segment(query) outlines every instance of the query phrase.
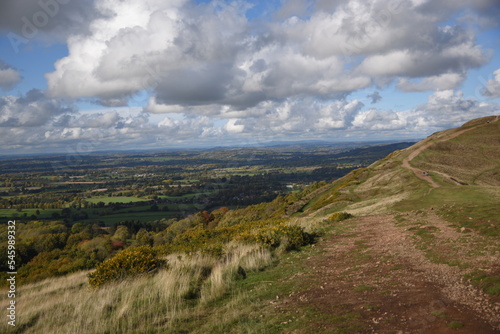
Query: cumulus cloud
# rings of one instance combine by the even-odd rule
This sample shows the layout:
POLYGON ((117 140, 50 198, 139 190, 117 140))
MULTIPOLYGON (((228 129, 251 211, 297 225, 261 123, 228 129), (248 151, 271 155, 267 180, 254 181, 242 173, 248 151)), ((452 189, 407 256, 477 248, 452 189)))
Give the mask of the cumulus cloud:
POLYGON ((56 116, 65 113, 70 113, 75 111, 73 106, 65 104, 58 100, 45 97, 44 92, 34 89, 21 97, 7 96, 0 97, 0 127, 35 127, 45 125, 56 116))
MULTIPOLYGON (((497 0, 337 0, 300 0, 284 1, 263 19, 251 18, 252 1, 130 0, 88 0, 84 1, 50 0, 20 0, 0 3, 0 29, 27 40, 35 38, 66 41, 69 53, 54 64, 55 70, 46 74, 48 92, 33 91, 21 97, 5 96, 0 98, 0 124, 5 130, 0 136, 12 148, 22 144, 54 146, 98 140, 106 145, 154 147, 171 144, 232 141, 237 138, 333 138, 351 135, 361 137, 377 132, 403 136, 418 135, 460 124, 468 119, 494 113, 499 107, 493 103, 481 103, 455 91, 464 81, 470 69, 481 67, 490 60, 490 52, 477 43, 478 27, 471 24, 476 16, 485 20, 476 23, 481 27, 493 26, 499 6, 497 0), (374 92, 366 96, 369 104, 376 104, 381 98, 379 91, 392 83, 401 92, 433 91, 426 103, 409 110, 384 110, 366 106, 359 100, 353 99, 351 93, 364 88, 374 92), (77 113, 74 107, 63 102, 67 98, 82 99, 117 110, 77 113), (121 106, 140 105, 135 113, 122 113, 121 106), (50 18, 42 25, 44 17, 50 18)), ((0 62, 0 89, 11 89, 22 79, 15 69, 0 62)), ((500 69, 488 83, 482 93, 493 98, 500 96, 500 69)))
POLYGON ((0 1, 0 29, 8 33, 7 36, 15 48, 34 39, 39 39, 47 41, 64 41, 71 35, 76 34, 87 33, 89 23, 97 17, 103 14, 95 10, 94 1, 90 0, 77 1, 63 0, 18 0, 14 1, 0 1))
POLYGON ((125 149, 130 148, 137 149, 164 146, 180 145, 187 142, 195 144, 213 140, 224 140, 224 136, 236 133, 238 126, 230 121, 216 123, 206 116, 187 116, 166 117, 159 121, 150 120, 151 115, 140 108, 125 110, 126 109, 91 111, 78 111, 73 105, 69 105, 60 100, 46 97, 42 91, 33 90, 20 97, 8 96, 0 97, 0 140, 2 144, 2 151, 14 153, 48 151, 70 153, 85 153, 113 148, 125 149))
POLYGON ((391 110, 381 110, 371 109, 361 113, 357 115, 353 122, 353 129, 360 128, 366 130, 382 131, 385 130, 400 130, 406 128, 407 122, 402 114, 395 112, 391 110))
POLYGON ((379 131, 388 131, 393 135, 403 135, 407 136, 411 134, 416 137, 428 135, 436 131, 459 126, 471 119, 486 116, 498 114, 500 107, 498 104, 481 102, 473 98, 466 98, 461 91, 446 90, 434 92, 429 98, 427 102, 413 109, 401 111, 374 109, 366 110, 358 113, 352 123, 353 125, 352 130, 379 131))
POLYGON ((345 100, 316 101, 310 98, 290 98, 280 102, 263 102, 247 110, 254 115, 253 117, 247 116, 240 118, 229 119, 224 128, 227 132, 251 136, 255 138, 261 138, 263 142, 269 137, 291 138, 295 139, 325 136, 332 136, 351 127, 352 122, 359 111, 363 108, 364 104, 358 100, 349 101, 345 100))
POLYGON ((21 76, 18 71, 17 71, 5 63, 1 60, 0 61, 0 89, 6 91, 10 90, 16 86, 21 80, 21 76))
POLYGON ((243 132, 245 127, 243 124, 239 124, 237 119, 230 119, 224 126, 224 130, 225 130, 229 133, 233 134, 234 133, 239 133, 243 132))
POLYGON ((47 75, 49 90, 53 96, 88 97, 97 96, 104 99, 128 97, 141 89, 153 89, 158 93, 158 97, 162 102, 183 103, 192 100, 194 104, 223 99, 226 92, 225 88, 234 78, 230 74, 236 53, 246 39, 243 32, 246 28, 246 22, 237 4, 223 5, 221 9, 215 4, 195 5, 180 0, 167 2, 155 0, 142 1, 138 0, 119 1, 115 0, 105 1, 96 1, 96 8, 103 13, 109 13, 109 17, 101 18, 92 22, 90 35, 78 35, 68 40, 69 56, 58 61, 55 65, 56 71, 47 75), (73 84, 77 77, 81 78, 78 85, 73 84))
POLYGON ((460 126, 468 120, 485 116, 496 115, 500 109, 499 105, 495 103, 487 103, 481 102, 474 98, 468 98, 460 91, 447 90, 443 91, 438 91, 429 96, 428 102, 417 107, 408 114, 411 120, 412 128, 417 129, 420 127, 430 130, 434 129, 438 130, 460 126))
POLYGON ((398 87, 406 91, 417 91, 456 88, 468 70, 486 64, 489 53, 477 45, 474 32, 459 25, 451 25, 447 20, 467 4, 474 10, 478 11, 494 5, 491 1, 461 1, 461 6, 453 6, 441 1, 442 10, 428 16, 429 11, 436 6, 424 1, 343 0, 328 4, 324 1, 311 2, 298 0, 284 3, 275 14, 281 19, 256 26, 244 16, 251 6, 242 2, 213 2, 197 4, 187 0, 166 1, 152 0, 95 0, 96 14, 84 33, 74 34, 67 40, 69 55, 56 62, 55 71, 46 75, 50 94, 55 97, 97 97, 101 104, 109 106, 125 105, 130 97, 143 90, 151 91, 156 103, 146 108, 156 113, 174 108, 219 105, 241 110, 253 107, 264 101, 282 101, 288 98, 309 96, 325 99, 343 99, 353 91, 376 84, 385 84, 393 80, 400 80, 398 87))
POLYGON ((457 73, 444 73, 439 75, 427 77, 423 79, 415 81, 416 80, 410 80, 406 78, 401 78, 396 86, 401 90, 407 92, 423 91, 436 90, 448 90, 457 88, 465 79, 465 75, 457 73))
POLYGON ((486 82, 486 86, 481 92, 483 95, 492 98, 499 98, 500 96, 500 69, 497 69, 494 73, 494 78, 489 80, 486 82))

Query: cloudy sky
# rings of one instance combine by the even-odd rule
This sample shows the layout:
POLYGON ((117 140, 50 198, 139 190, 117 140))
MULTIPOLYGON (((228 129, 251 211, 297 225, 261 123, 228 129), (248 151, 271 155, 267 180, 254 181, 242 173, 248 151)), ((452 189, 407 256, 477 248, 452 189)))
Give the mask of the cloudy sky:
POLYGON ((457 126, 472 118, 500 114, 500 1, 496 0, 232 0, 18 0, 0 1, 0 153, 67 152, 86 152, 95 150, 188 147, 263 143, 276 140, 324 140, 337 141, 411 139, 422 138, 436 131, 457 126))

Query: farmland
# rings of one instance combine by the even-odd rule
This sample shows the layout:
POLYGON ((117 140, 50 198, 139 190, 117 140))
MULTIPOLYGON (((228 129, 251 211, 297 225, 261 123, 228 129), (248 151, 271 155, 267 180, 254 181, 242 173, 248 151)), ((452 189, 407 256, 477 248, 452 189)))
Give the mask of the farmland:
POLYGON ((39 220, 43 221, 62 220, 68 224, 79 222, 109 226, 132 221, 149 222, 161 219, 179 219, 198 211, 215 209, 222 206, 236 208, 272 200, 277 196, 300 190, 311 183, 323 180, 334 180, 357 168, 366 166, 395 150, 407 147, 410 143, 389 144, 385 143, 356 143, 332 144, 315 142, 254 148, 228 148, 159 152, 94 153, 24 157, 3 157, 0 161, 0 218, 22 221, 39 220))

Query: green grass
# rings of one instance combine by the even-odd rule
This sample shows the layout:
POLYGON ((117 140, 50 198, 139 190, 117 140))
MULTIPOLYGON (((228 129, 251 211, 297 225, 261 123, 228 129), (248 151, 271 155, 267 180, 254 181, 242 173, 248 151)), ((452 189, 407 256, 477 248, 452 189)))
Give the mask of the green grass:
POLYGON ((447 318, 447 317, 446 313, 439 311, 433 311, 432 314, 433 315, 440 318, 447 318))
POLYGON ((441 186, 443 187, 433 189, 430 191, 425 187, 414 192, 411 197, 396 204, 394 208, 397 211, 402 212, 440 207, 444 205, 455 205, 459 206, 464 205, 469 205, 472 203, 478 203, 482 204, 487 203, 498 203, 498 197, 493 195, 483 187, 477 186, 469 186, 465 187, 453 186, 441 186))
POLYGON ((376 288, 372 286, 366 285, 363 284, 363 285, 356 286, 353 290, 353 291, 357 292, 372 291, 376 289, 376 288))
POLYGON ((24 209, 20 212, 15 209, 0 209, 0 217, 13 217, 13 215, 16 215, 20 217, 24 216, 25 212, 27 214, 27 218, 33 215, 36 215, 37 209, 40 213, 41 214, 36 216, 41 219, 46 218, 51 218, 52 214, 55 213, 60 213, 61 209, 39 209, 33 208, 35 209, 24 209))
POLYGON ((438 212, 442 217, 451 222, 456 224, 458 228, 464 227, 473 229, 486 236, 496 237, 500 237, 500 217, 498 213, 498 202, 491 202, 491 197, 489 201, 481 202, 473 202, 461 204, 456 204, 442 207, 438 212))
POLYGON ((159 196, 159 198, 163 199, 167 199, 173 201, 181 200, 186 199, 186 198, 191 199, 204 195, 209 195, 212 193, 210 192, 199 192, 201 193, 187 194, 179 196, 159 196))
POLYGON ((113 203, 132 203, 144 201, 148 201, 150 199, 134 197, 123 196, 111 197, 103 196, 99 196, 97 197, 93 197, 89 199, 87 199, 88 202, 96 204, 97 203, 102 202, 106 204, 113 203))
POLYGON ((464 278, 470 280, 472 284, 481 288, 485 292, 492 295, 500 295, 500 276, 492 276, 485 272, 481 270, 476 270, 468 274, 464 275, 464 278))
POLYGON ((461 323, 456 321, 451 321, 448 325, 449 328, 454 329, 460 329, 464 327, 465 326, 461 323))

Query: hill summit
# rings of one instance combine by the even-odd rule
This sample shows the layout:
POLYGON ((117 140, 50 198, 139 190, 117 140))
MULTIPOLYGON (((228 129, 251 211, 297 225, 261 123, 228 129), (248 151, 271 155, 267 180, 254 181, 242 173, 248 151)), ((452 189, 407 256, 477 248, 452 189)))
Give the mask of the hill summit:
POLYGON ((469 121, 460 127, 435 133, 425 139, 406 149, 395 152, 366 168, 356 170, 330 185, 324 186, 323 191, 301 208, 301 212, 315 216, 319 216, 342 210, 358 215, 362 214, 390 212, 398 209, 413 208, 426 208, 449 202, 460 202, 492 196, 498 196, 498 187, 500 183, 500 116, 490 116, 469 121))

